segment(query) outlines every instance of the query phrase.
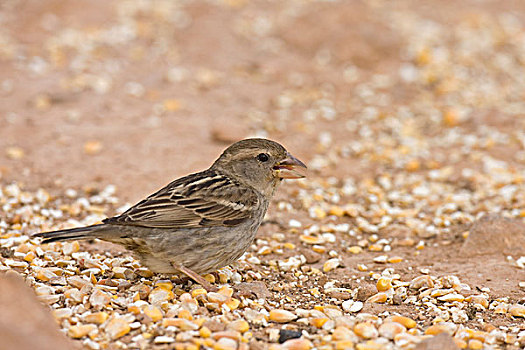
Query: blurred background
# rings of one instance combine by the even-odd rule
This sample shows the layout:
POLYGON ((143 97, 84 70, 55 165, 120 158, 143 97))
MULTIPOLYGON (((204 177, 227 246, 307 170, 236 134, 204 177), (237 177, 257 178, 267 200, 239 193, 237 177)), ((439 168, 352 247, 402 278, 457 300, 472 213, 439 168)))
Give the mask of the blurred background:
POLYGON ((356 176, 370 170, 378 173, 390 168, 431 167, 445 160, 463 164, 472 161, 471 146, 489 144, 494 155, 524 164, 525 58, 524 3, 519 1, 261 1, 233 0, 201 1, 75 1, 3 0, 0 6, 0 173, 4 180, 19 180, 27 186, 79 186, 114 183, 126 200, 137 198, 176 177, 208 166, 226 145, 244 137, 258 135, 275 139, 325 175, 356 176), (507 137, 513 138, 512 151, 498 152, 498 142, 507 137), (475 135, 466 149, 454 146, 460 135, 475 135), (440 152, 441 147, 454 148, 454 152, 440 152))

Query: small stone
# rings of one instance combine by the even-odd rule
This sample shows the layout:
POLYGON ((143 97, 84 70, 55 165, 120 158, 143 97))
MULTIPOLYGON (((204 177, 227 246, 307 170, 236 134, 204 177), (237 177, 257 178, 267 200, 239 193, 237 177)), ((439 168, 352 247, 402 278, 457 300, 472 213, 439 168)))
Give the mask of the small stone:
POLYGON ((317 263, 317 262, 321 260, 322 256, 322 255, 313 251, 308 249, 303 249, 305 250, 301 250, 301 252, 306 259, 306 263, 311 264, 317 263))
POLYGON ((281 329, 279 332, 279 340, 278 340, 281 344, 290 339, 294 339, 299 338, 302 336, 302 332, 300 331, 285 329, 281 329))
POLYGON ((296 319, 297 317, 295 314, 289 311, 280 309, 273 309, 275 310, 271 310, 269 316, 269 320, 274 322, 281 323, 285 323, 290 322, 296 319))
POLYGON ((114 340, 119 338, 129 333, 130 329, 130 325, 126 321, 121 318, 114 318, 106 325, 105 330, 109 337, 114 340))

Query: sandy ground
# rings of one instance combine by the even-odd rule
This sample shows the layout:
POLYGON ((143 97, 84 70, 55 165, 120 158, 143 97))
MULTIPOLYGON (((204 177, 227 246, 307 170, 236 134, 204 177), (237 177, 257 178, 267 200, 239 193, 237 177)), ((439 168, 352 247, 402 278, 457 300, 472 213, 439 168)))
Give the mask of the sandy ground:
MULTIPOLYGON (((524 270, 514 263, 524 254, 525 174, 525 5, 517 1, 336 1, 332 2, 272 1, 99 1, 7 1, 0 3, 0 182, 4 185, 14 182, 30 192, 41 188, 60 198, 68 188, 93 194, 111 184, 116 186, 119 203, 103 213, 113 216, 116 207, 141 199, 175 178, 208 167, 228 144, 248 136, 264 136, 278 141, 312 168, 304 184, 285 183, 268 213, 269 224, 263 226, 258 236, 266 240, 279 231, 298 249, 285 254, 284 259, 312 249, 299 238, 301 233, 288 227, 291 218, 300 222, 303 229, 313 225, 346 224, 359 234, 353 237, 336 231, 336 242, 324 242, 326 250, 312 266, 321 270, 331 251, 336 251, 342 265, 304 285, 304 291, 334 280, 340 285, 355 289, 355 278, 363 278, 364 300, 377 292, 369 271, 380 273, 386 266, 373 261, 383 254, 403 257, 394 270, 408 282, 426 269, 433 276, 455 275, 475 292, 488 290, 490 301, 505 298, 507 303, 525 303, 524 270), (380 204, 383 200, 406 211, 412 221, 395 220, 382 227, 380 204), (369 247, 384 237, 392 251, 369 247), (357 255, 346 248, 359 245, 360 239, 370 240, 357 255), (358 218, 362 213, 375 228, 369 229, 358 218), (358 264, 368 265, 368 271, 359 270, 358 264), (483 214, 495 215, 480 223, 483 214), (287 201, 293 209, 281 210, 287 201), (333 207, 347 210, 341 216, 333 207), (398 199, 409 193, 414 199, 398 199), (355 190, 344 191, 349 182, 355 190)), ((398 312, 419 321, 422 328, 431 324, 433 317, 410 305, 366 303, 363 311, 376 315, 398 312)), ((465 322, 465 326, 483 330, 486 324, 523 330, 516 318, 486 310, 465 322)), ((327 296, 300 297, 303 291, 285 290, 291 297, 289 308, 331 301, 327 296)), ((264 283, 274 287, 289 275, 267 276, 264 283)), ((106 245, 85 243, 82 247, 91 251, 110 249, 106 245)), ((272 251, 266 261, 284 257, 272 251)), ((269 340, 263 330, 258 330, 263 343, 269 340)))

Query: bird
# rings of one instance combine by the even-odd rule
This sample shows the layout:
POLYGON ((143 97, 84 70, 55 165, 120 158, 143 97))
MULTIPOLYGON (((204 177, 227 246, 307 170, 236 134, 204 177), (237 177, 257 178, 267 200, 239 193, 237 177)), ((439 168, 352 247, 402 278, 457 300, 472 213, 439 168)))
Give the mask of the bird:
POLYGON ((306 176, 307 166, 275 141, 261 138, 247 138, 228 146, 208 169, 179 178, 134 205, 120 215, 103 219, 102 223, 89 226, 37 233, 33 236, 43 238, 42 244, 67 240, 98 239, 121 245, 136 255, 143 265, 155 273, 187 276, 209 291, 217 290, 201 275, 213 272, 238 260, 251 245, 267 211, 270 201, 279 185, 285 179, 299 179, 306 176))

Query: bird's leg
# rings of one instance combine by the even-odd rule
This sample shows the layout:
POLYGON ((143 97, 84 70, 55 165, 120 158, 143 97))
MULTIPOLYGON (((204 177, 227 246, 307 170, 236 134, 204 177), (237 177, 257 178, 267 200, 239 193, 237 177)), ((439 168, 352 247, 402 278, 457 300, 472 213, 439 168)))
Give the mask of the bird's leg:
POLYGON ((206 291, 211 292, 217 292, 218 290, 219 289, 213 286, 203 277, 191 270, 181 265, 173 264, 174 267, 182 273, 184 274, 202 286, 206 291))

